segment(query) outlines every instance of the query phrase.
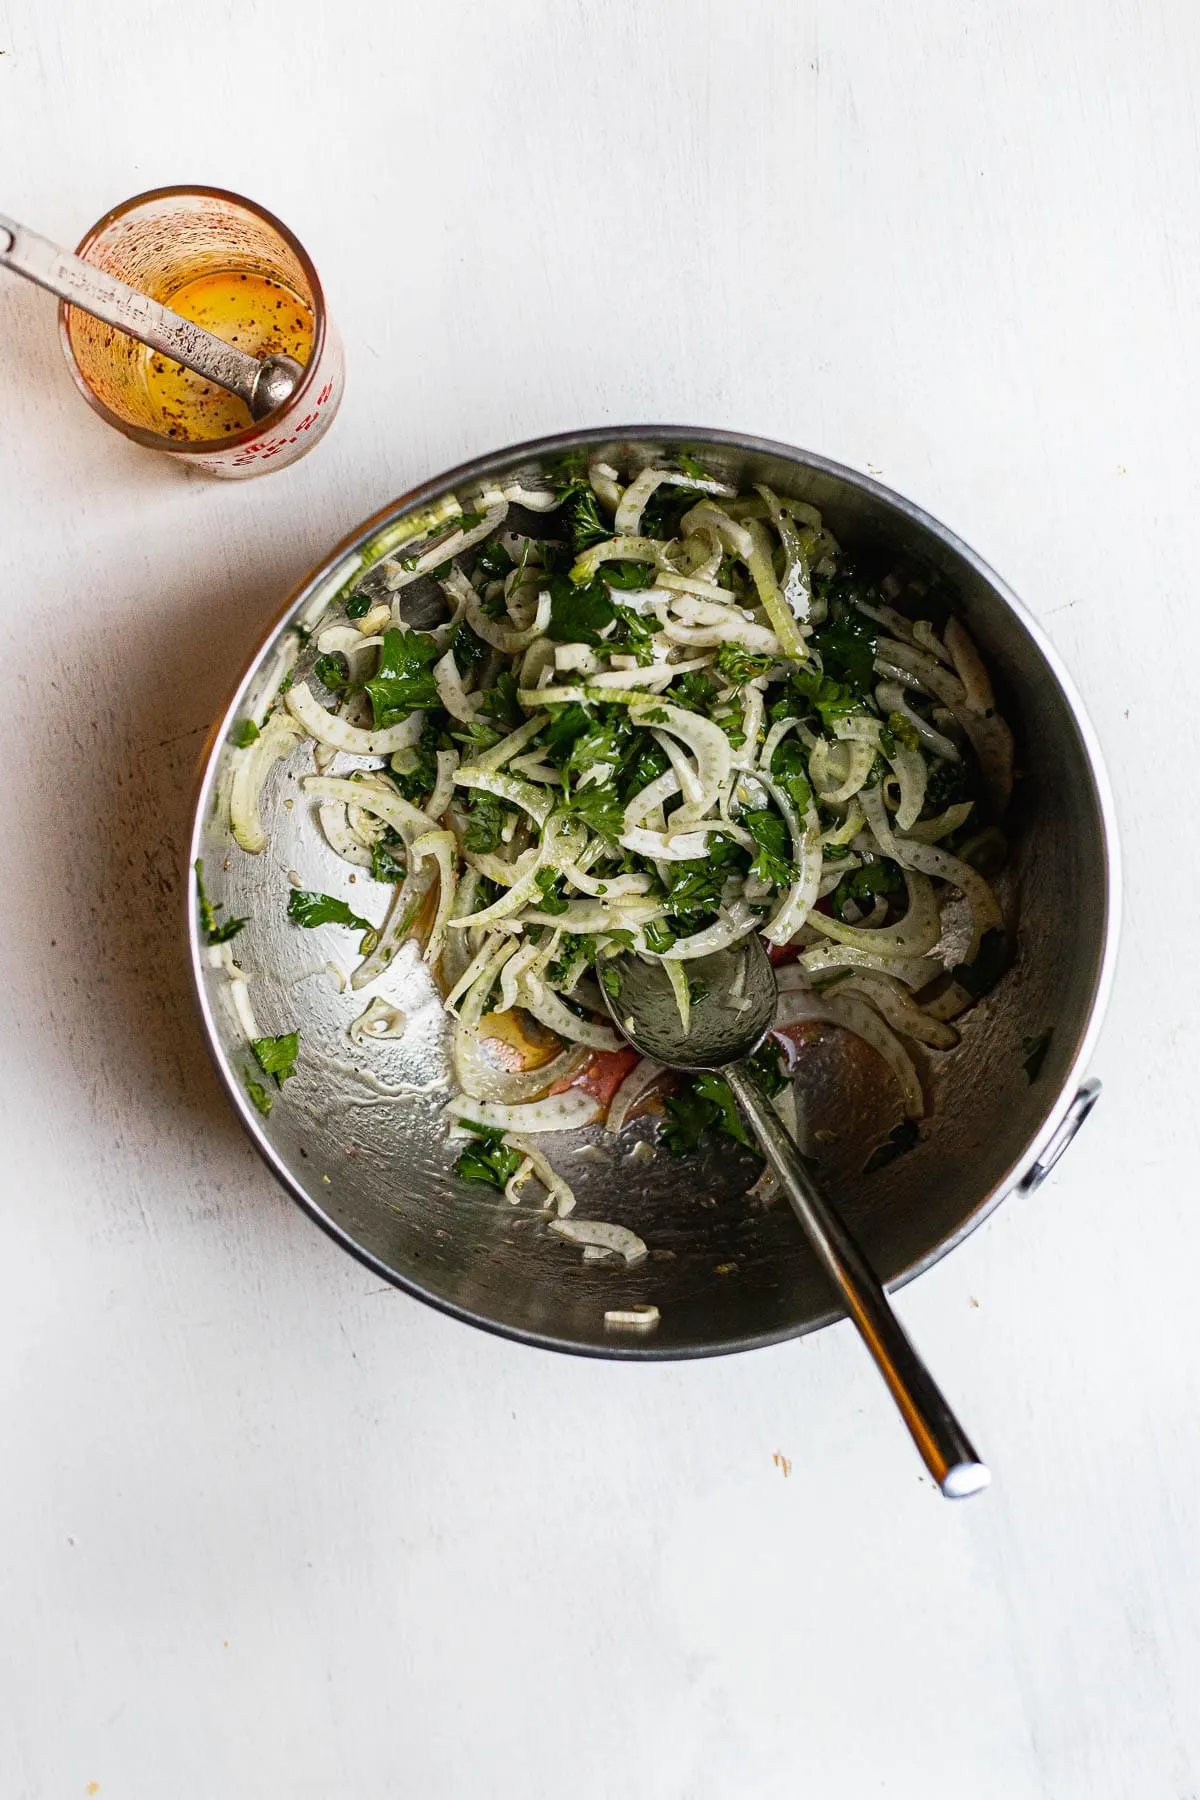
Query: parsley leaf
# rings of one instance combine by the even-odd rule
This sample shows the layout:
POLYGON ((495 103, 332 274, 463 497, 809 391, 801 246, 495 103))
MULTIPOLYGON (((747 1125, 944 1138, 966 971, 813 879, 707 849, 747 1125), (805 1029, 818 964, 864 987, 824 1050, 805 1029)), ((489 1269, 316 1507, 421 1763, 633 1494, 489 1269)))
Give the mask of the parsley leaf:
POLYGON ((501 841, 508 814, 508 810, 498 798, 481 790, 470 790, 466 808, 465 848, 476 853, 496 851, 501 841))
POLYGON ((481 667, 488 659, 491 647, 478 636, 466 621, 462 620, 455 628, 451 640, 455 661, 461 675, 465 678, 481 667))
POLYGON ((610 784, 575 790, 564 798, 564 810, 578 817, 599 835, 616 843, 623 828, 624 806, 618 794, 610 784))
POLYGON ((345 605, 346 616, 351 619, 359 619, 365 616, 370 609, 372 603, 370 594, 361 590, 353 593, 347 598, 345 605))
POLYGON ((341 653, 330 653, 319 656, 314 665, 314 672, 317 677, 330 692, 339 692, 349 689, 355 685, 351 680, 347 658, 341 653))
POLYGON ((364 685, 372 703, 375 728, 381 730, 405 720, 415 710, 439 705, 439 698, 431 666, 442 654, 436 639, 431 635, 419 632, 390 629, 385 632, 379 667, 375 676, 364 685))
POLYGON ((484 542, 478 549, 475 561, 475 567, 494 579, 502 578, 513 570, 516 565, 508 551, 496 539, 484 542))
POLYGON ((398 883, 405 879, 405 866, 395 855, 390 847, 383 840, 376 840, 371 847, 371 859, 370 872, 373 879, 383 882, 398 883))
POLYGON ((739 645, 726 642, 719 647, 717 658, 717 668, 727 684, 740 687, 753 678, 763 675, 772 664, 769 657, 752 654, 739 645))
POLYGON ((518 681, 514 671, 506 669, 499 673, 492 687, 483 692, 480 702, 480 712, 513 730, 525 721, 525 715, 517 699, 518 681))
POLYGON ((231 917, 223 922, 218 922, 216 914, 224 908, 213 906, 207 895, 203 879, 203 861, 198 857, 194 865, 197 888, 197 894, 200 928, 209 944, 218 944, 228 941, 237 935, 248 921, 244 918, 231 917))
POLYGON ((272 1096, 265 1087, 254 1078, 251 1072, 247 1068, 244 1072, 244 1081, 249 1097, 257 1109, 264 1117, 269 1116, 273 1103, 272 1096))
POLYGON ((522 1160, 519 1152, 508 1147, 503 1142, 503 1134, 463 1121, 474 1135, 472 1141, 465 1146, 456 1163, 456 1171, 461 1178, 493 1186, 501 1192, 519 1168, 522 1160))
POLYGON ((287 913, 290 920, 307 929, 330 923, 341 924, 366 931, 375 929, 367 921, 357 914, 343 901, 327 894, 311 890, 293 889, 289 896, 287 913))
POLYGON ((893 711, 888 716, 886 727, 896 742, 906 750, 919 750, 920 740, 918 732, 907 716, 902 711, 893 711))
POLYGON ((794 878, 795 870, 790 858, 790 834, 782 817, 772 810, 744 811, 740 821, 749 831, 758 846, 758 852, 751 866, 751 874, 778 887, 788 887, 794 878))
POLYGON ((604 563, 600 579, 610 588, 620 590, 639 590, 653 585, 657 572, 654 564, 634 561, 623 560, 604 563))
POLYGON ((798 814, 806 813, 812 797, 807 772, 806 754, 802 743, 794 737, 787 737, 775 747, 769 772, 791 800, 798 814))
POLYGON ((616 606, 617 628, 605 642, 604 648, 610 655, 614 652, 634 656, 640 666, 647 666, 653 662, 652 630, 649 624, 629 608, 616 606))
POLYGON ((612 533, 600 517, 596 494, 587 480, 576 480, 566 490, 558 516, 562 532, 576 556, 588 548, 611 537, 612 533))
POLYGON ((606 993, 613 999, 619 998, 621 987, 621 979, 619 971, 611 966, 604 966, 599 973, 601 983, 606 993))
POLYGON ((747 1147, 754 1148, 754 1142, 739 1113, 731 1090, 725 1080, 717 1074, 708 1072, 696 1077, 694 1084, 695 1093, 717 1109, 713 1122, 716 1127, 747 1147))
POLYGON ((247 718, 239 723, 234 732, 232 740, 235 746, 239 748, 246 748, 260 736, 260 729, 253 719, 247 718))
POLYGON ((559 642, 579 642, 595 645, 601 643, 600 632, 615 622, 617 616, 615 607, 602 580, 597 579, 577 586, 567 577, 559 575, 550 580, 551 610, 546 635, 559 642))
POLYGON ((899 893, 903 887, 903 877, 897 865, 889 859, 882 858, 844 875, 829 897, 830 910, 834 917, 844 921, 847 900, 860 904, 872 902, 876 896, 899 893))
POLYGON ((566 988, 581 969, 595 963, 598 947, 595 938, 586 934, 564 934, 560 956, 547 968, 547 979, 556 986, 566 988))
POLYGON ((259 1038, 252 1041, 251 1047, 260 1066, 265 1073, 274 1077, 278 1086, 282 1087, 284 1081, 294 1075, 299 1043, 299 1031, 294 1031, 280 1036, 259 1038))

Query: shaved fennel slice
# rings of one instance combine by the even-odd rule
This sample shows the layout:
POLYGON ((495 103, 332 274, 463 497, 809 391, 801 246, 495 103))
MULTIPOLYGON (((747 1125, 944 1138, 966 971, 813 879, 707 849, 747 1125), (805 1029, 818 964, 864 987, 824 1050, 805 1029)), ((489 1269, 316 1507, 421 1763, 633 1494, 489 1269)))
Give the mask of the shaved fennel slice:
POLYGON ((455 785, 487 792, 528 813, 541 826, 554 806, 554 796, 519 778, 502 774, 490 769, 481 770, 475 765, 460 765, 454 776, 455 785))
POLYGON ((835 1024, 848 1030, 870 1045, 884 1060, 900 1087, 906 1116, 914 1119, 924 1116, 925 1108, 923 1092, 915 1067, 902 1045, 876 1011, 861 998, 848 994, 843 999, 840 987, 833 992, 820 995, 794 990, 781 994, 776 1025, 787 1025, 809 1020, 835 1024))
POLYGON ((701 477, 694 477, 668 469, 648 467, 640 472, 624 491, 616 508, 614 520, 614 531, 619 535, 636 535, 646 503, 659 486, 668 484, 723 497, 735 497, 737 489, 719 481, 701 477))
POLYGON ((537 1146, 517 1132, 506 1132, 502 1140, 505 1146, 522 1154, 524 1174, 518 1173, 506 1187, 506 1193, 511 1201, 520 1197, 511 1191, 514 1185, 520 1186, 531 1174, 546 1190, 548 1207, 552 1207, 559 1218, 565 1218, 574 1210, 576 1202, 573 1190, 565 1179, 554 1170, 548 1160, 537 1146))
POLYGON ((764 610, 784 655, 802 661, 807 658, 807 650, 796 620, 784 598, 774 574, 772 548, 765 528, 757 521, 750 521, 746 527, 752 546, 748 566, 764 610))
POLYGON ((230 819, 233 836, 242 849, 256 855, 266 847, 266 835, 260 818, 259 803, 263 787, 275 763, 288 756, 303 739, 304 733, 299 725, 285 713, 276 711, 267 721, 254 741, 248 747, 233 751, 232 762, 233 772, 230 793, 230 819))
POLYGON ((391 1039, 397 1039, 404 1035, 408 1019, 404 1012, 387 1001, 380 995, 371 1000, 366 1008, 349 1026, 348 1035, 356 1045, 364 1046, 370 1043, 391 1039))
POLYGON ((645 1242, 628 1228, 608 1222, 557 1219, 551 1222, 549 1230, 573 1243, 612 1253, 623 1258, 626 1266, 635 1266, 646 1259, 648 1252, 645 1242))
POLYGON ((745 902, 737 899, 729 908, 720 907, 716 922, 689 937, 678 939, 660 956, 663 961, 688 960, 703 956, 727 947, 753 932, 760 923, 761 915, 745 902))
POLYGON ((864 791, 862 800, 863 810, 881 851, 899 864, 906 871, 917 871, 923 877, 935 877, 957 887, 967 900, 972 916, 972 936, 968 952, 962 960, 969 963, 975 960, 983 934, 992 929, 1004 929, 1003 913, 990 886, 971 866, 935 845, 896 836, 891 829, 880 789, 864 791))
POLYGON ((372 855, 349 827, 346 804, 336 802, 325 802, 319 808, 319 817, 323 832, 331 848, 343 859, 363 868, 371 868, 372 855))
POLYGON ((944 973, 944 966, 936 957, 874 951, 853 945, 829 942, 815 945, 801 954, 800 963, 809 974, 823 980, 845 969, 868 970, 893 976, 914 991, 920 990, 944 973))
POLYGON ((420 738, 425 714, 416 711, 399 723, 381 730, 370 730, 355 726, 323 708, 305 681, 299 681, 288 691, 284 699, 288 710, 309 736, 333 749, 356 755, 384 755, 415 745, 420 738))
POLYGON ((852 991, 862 993, 892 1028, 932 1048, 943 1050, 954 1047, 959 1041, 959 1034, 952 1026, 929 1015, 924 1009, 913 1002, 898 979, 887 974, 851 973, 837 985, 836 992, 842 996, 852 991))
POLYGON ((437 821, 424 811, 413 806, 392 789, 374 781, 356 781, 340 777, 309 776, 303 782, 305 790, 319 800, 330 800, 357 805, 381 818, 398 832, 407 845, 418 834, 439 830, 437 821))
POLYGON ((465 1094, 455 1096, 446 1106, 446 1114, 453 1119, 468 1121, 485 1128, 504 1132, 515 1131, 525 1134, 542 1134, 579 1129, 593 1122, 599 1108, 595 1098, 576 1089, 569 1089, 557 1095, 516 1104, 479 1100, 465 1094))
POLYGON ((452 909, 456 886, 457 841, 451 831, 439 830, 416 837, 412 842, 410 854, 415 863, 432 858, 438 870, 439 892, 437 908, 424 953, 424 962, 432 964, 436 961, 440 953, 447 923, 452 909))
MULTIPOLYGON (((481 521, 467 530, 454 529, 449 536, 441 536, 435 544, 412 559, 410 568, 390 562, 387 567, 387 582, 389 590, 395 592, 415 581, 445 561, 456 557, 491 535, 504 520, 508 510, 507 496, 489 507, 481 521)), ((451 515, 435 527, 438 532, 444 532, 454 523, 451 515)))
POLYGON ((958 618, 952 616, 945 627, 945 648, 949 652, 955 671, 963 685, 966 706, 973 712, 990 716, 995 711, 995 698, 989 674, 972 639, 958 618))
POLYGON ((788 826, 792 849, 792 859, 799 873, 764 931, 765 938, 777 947, 788 943, 805 921, 817 898, 822 869, 822 847, 820 821, 814 804, 809 800, 802 829, 788 795, 761 768, 755 776, 767 790, 788 826))
POLYGON ((928 843, 934 843, 958 830, 965 823, 973 809, 973 801, 952 804, 941 813, 928 820, 920 821, 909 827, 905 835, 907 839, 928 843))
POLYGON ((250 999, 248 978, 234 959, 230 943, 226 943, 205 947, 205 960, 211 967, 223 969, 228 979, 228 991, 231 1005, 237 1022, 249 1043, 261 1037, 250 999))
POLYGON ((809 912, 806 923, 822 934, 849 946, 863 949, 886 958, 890 955, 920 956, 933 949, 940 936, 940 919, 931 884, 927 877, 905 866, 903 872, 908 892, 908 909, 904 917, 893 926, 865 929, 852 926, 816 911, 809 912))
POLYGON ((632 561, 648 563, 660 568, 671 568, 666 556, 666 545, 659 540, 631 535, 617 535, 594 545, 577 558, 569 573, 570 580, 577 585, 588 584, 595 576, 605 561, 632 561))
POLYGON ((599 1051, 612 1052, 622 1048, 622 1041, 611 1028, 593 1022, 575 1013, 549 988, 536 978, 528 976, 522 985, 520 1000, 526 1011, 561 1038, 599 1051))
POLYGON ((649 1058, 641 1058, 616 1090, 609 1105, 605 1129, 615 1135, 621 1131, 632 1108, 664 1072, 664 1067, 649 1058))
POLYGON ((678 738, 692 750, 697 762, 697 774, 703 797, 697 804, 707 806, 714 805, 731 778, 731 747, 727 736, 720 726, 699 714, 669 703, 631 707, 630 719, 635 726, 658 727, 678 738))

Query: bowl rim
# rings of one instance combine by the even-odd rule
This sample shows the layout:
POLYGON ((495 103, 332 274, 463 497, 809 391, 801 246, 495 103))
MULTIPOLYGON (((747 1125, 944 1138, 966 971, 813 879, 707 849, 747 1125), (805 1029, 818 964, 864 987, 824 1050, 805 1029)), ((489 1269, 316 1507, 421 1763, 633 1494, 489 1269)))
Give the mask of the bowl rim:
POLYGON ((718 446, 753 454, 774 455, 845 482, 873 496, 949 547, 1011 609, 1040 652, 1072 715, 1088 760, 1100 823, 1105 879, 1103 945, 1085 1024, 1057 1097, 1021 1157, 955 1228, 885 1284, 889 1294, 905 1287, 965 1241, 1029 1176, 1066 1121, 1095 1048, 1111 994, 1119 943, 1122 901, 1120 845, 1114 797, 1099 740, 1073 680, 1044 630, 1011 588, 985 560, 937 518, 879 480, 825 456, 776 440, 704 426, 644 424, 630 426, 604 425, 522 441, 464 462, 392 499, 352 530, 294 587, 259 638, 226 705, 212 727, 201 751, 189 843, 186 915, 193 988, 207 1049, 230 1101, 263 1161, 304 1212, 340 1247, 387 1282, 446 1315, 505 1339, 566 1354, 624 1362, 683 1361, 769 1347, 800 1338, 846 1317, 834 1304, 822 1316, 709 1345, 659 1346, 652 1339, 590 1344, 498 1321, 448 1299, 389 1267, 325 1212, 279 1157, 221 1050, 205 979, 195 882, 190 877, 196 858, 203 853, 203 835, 222 745, 261 662, 282 633, 325 586, 336 589, 355 572, 347 568, 336 585, 332 574, 387 526, 456 487, 509 472, 520 463, 604 445, 666 442, 718 446))

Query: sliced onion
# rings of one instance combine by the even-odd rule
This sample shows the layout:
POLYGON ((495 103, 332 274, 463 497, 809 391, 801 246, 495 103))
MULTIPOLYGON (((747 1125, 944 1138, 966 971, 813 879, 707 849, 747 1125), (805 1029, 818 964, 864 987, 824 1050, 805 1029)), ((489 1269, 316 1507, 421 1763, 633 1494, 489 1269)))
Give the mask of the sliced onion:
POLYGON ((415 745, 420 737, 424 721, 424 713, 414 711, 405 720, 381 730, 358 728, 325 709, 316 698, 305 681, 295 683, 285 696, 285 705, 309 736, 333 749, 356 755, 384 755, 415 745))
POLYGON ((606 1222, 583 1221, 558 1219, 551 1222, 549 1230, 575 1244, 583 1245, 622 1256, 626 1266, 635 1266, 645 1260, 649 1250, 643 1240, 626 1227, 606 1222))
POLYGON ((233 836, 242 849, 257 855, 266 847, 266 835, 260 817, 259 802, 264 785, 275 763, 287 757, 303 739, 304 733, 287 714, 275 711, 262 727, 257 738, 247 748, 235 750, 232 755, 233 772, 230 793, 230 820, 233 836))
POLYGON ((924 806, 928 774, 927 764, 919 751, 898 746, 890 754, 885 752, 886 759, 895 772, 899 785, 900 797, 896 815, 897 826, 903 831, 910 830, 917 821, 924 806))
POLYGON ((486 792, 529 814, 541 826, 554 806, 554 796, 519 778, 484 769, 474 764, 460 766, 455 775, 455 785, 486 792))
POLYGON ((593 1122, 599 1105, 593 1097, 575 1088, 540 1100, 514 1104, 475 1099, 465 1094, 456 1096, 447 1104, 446 1112, 451 1118, 466 1120, 492 1130, 537 1134, 575 1130, 593 1122))

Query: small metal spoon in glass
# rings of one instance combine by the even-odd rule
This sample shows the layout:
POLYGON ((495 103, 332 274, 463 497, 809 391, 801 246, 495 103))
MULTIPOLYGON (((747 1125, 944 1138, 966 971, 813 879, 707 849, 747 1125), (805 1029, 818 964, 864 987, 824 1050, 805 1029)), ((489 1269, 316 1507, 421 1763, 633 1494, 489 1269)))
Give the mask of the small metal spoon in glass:
POLYGON ((240 350, 144 294, 8 218, 0 215, 0 265, 50 291, 60 298, 156 350, 243 399, 256 423, 277 409, 291 397, 305 370, 293 357, 277 354, 260 360, 240 350))
POLYGON ((963 1498, 986 1488, 991 1477, 903 1329, 859 1246, 821 1191, 746 1060, 764 1040, 775 1019, 779 995, 773 967, 757 935, 684 966, 694 986, 688 1032, 684 1033, 674 992, 660 965, 628 952, 604 964, 606 1002, 615 1025, 641 1054, 669 1067, 686 1072, 721 1071, 825 1271, 871 1353, 934 1480, 947 1498, 963 1498))

